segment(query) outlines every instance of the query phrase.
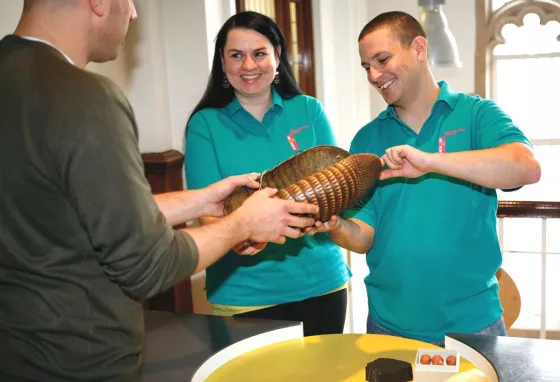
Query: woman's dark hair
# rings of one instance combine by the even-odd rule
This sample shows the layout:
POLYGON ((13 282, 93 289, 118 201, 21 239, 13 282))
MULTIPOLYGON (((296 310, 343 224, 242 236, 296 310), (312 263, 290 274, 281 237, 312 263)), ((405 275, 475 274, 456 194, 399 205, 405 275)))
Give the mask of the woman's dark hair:
POLYGON ((278 47, 280 47, 280 63, 278 68, 279 74, 279 83, 274 85, 282 98, 289 99, 297 95, 303 94, 295 79, 288 59, 286 39, 279 28, 272 19, 262 14, 250 11, 246 11, 234 15, 227 20, 218 33, 215 42, 214 56, 210 75, 205 92, 201 99, 192 112, 189 118, 189 121, 195 113, 206 108, 219 108, 224 107, 230 103, 234 97, 234 93, 232 87, 225 88, 222 86, 224 74, 221 61, 227 38, 229 31, 235 28, 248 29, 253 30, 265 36, 270 41, 276 53, 278 47))

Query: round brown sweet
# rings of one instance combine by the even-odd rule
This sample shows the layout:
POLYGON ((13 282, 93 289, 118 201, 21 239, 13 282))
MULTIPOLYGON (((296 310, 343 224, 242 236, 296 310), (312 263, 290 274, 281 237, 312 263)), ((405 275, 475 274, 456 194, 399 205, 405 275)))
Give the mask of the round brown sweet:
POLYGON ((423 354, 420 359, 420 363, 423 364, 427 365, 431 364, 431 357, 427 354, 423 354))
POLYGON ((449 355, 446 359, 446 364, 449 365, 456 365, 456 356, 452 355, 449 355))
POLYGON ((432 357, 432 364, 435 365, 444 365, 444 361, 442 356, 438 355, 436 355, 432 357))

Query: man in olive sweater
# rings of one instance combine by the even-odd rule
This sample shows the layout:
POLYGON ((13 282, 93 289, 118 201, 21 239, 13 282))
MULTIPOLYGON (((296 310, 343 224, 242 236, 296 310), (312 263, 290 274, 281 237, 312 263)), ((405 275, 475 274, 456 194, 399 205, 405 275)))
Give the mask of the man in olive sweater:
POLYGON ((138 370, 143 337, 142 298, 152 296, 213 263, 237 243, 247 240, 282 243, 289 237, 300 237, 300 228, 312 225, 313 220, 292 214, 316 213, 318 207, 273 199, 274 190, 267 189, 256 192, 240 209, 211 225, 175 231, 170 226, 202 216, 221 216, 223 199, 240 185, 259 186, 249 175, 232 177, 203 189, 152 196, 144 174, 133 113, 126 99, 111 81, 82 70, 89 61, 104 62, 115 58, 128 26, 137 17, 132 0, 25 0, 23 14, 15 33, 0 40, 0 253, 0 381, 132 381, 138 370))

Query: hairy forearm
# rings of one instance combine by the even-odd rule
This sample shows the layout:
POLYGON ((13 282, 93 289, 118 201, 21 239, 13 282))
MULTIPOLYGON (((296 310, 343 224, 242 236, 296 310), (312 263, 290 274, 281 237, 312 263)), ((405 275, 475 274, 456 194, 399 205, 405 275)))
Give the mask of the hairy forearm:
POLYGON ((429 165, 429 171, 468 181, 484 187, 498 189, 508 189, 538 182, 541 174, 540 166, 529 147, 520 143, 513 143, 490 149, 452 153, 432 154, 429 165))
POLYGON ((249 231, 232 216, 228 216, 220 219, 210 218, 204 218, 204 223, 199 227, 190 228, 184 229, 193 239, 197 246, 199 253, 199 260, 195 272, 198 272, 208 267, 218 260, 236 245, 249 239, 249 231))
POLYGON ((340 228, 329 232, 332 241, 338 245, 353 252, 362 254, 369 251, 373 244, 374 234, 375 230, 373 228, 359 220, 355 219, 342 219, 340 228))
POLYGON ((187 190, 154 195, 154 198, 159 208, 165 217, 169 225, 173 226, 183 224, 204 214, 202 210, 203 205, 200 201, 200 190, 187 190))

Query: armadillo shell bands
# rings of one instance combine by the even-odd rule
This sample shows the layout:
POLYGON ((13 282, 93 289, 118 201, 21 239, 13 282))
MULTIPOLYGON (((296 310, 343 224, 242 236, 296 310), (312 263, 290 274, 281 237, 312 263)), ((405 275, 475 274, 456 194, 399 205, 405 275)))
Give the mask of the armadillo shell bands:
MULTIPOLYGON (((274 197, 299 202, 306 202, 318 205, 320 210, 318 214, 313 216, 317 220, 326 221, 333 215, 338 215, 354 205, 371 189, 378 179, 381 168, 381 161, 375 154, 350 154, 341 148, 323 145, 311 148, 295 155, 266 172, 258 180, 263 188, 271 187, 279 190, 274 197)), ((257 190, 246 187, 240 187, 227 198, 224 203, 224 215, 230 214, 257 190)))

